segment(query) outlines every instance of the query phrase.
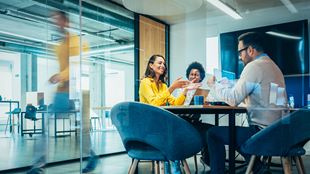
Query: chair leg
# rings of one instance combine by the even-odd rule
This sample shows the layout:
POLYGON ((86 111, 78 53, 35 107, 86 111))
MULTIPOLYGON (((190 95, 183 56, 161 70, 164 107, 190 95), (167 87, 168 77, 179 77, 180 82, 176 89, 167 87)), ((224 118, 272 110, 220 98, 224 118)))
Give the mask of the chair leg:
POLYGON ((186 160, 182 160, 183 166, 185 173, 186 174, 191 174, 188 164, 186 160))
POLYGON ((11 119, 13 119, 11 121, 12 133, 15 133, 14 124, 15 123, 14 118, 14 114, 13 114, 11 119))
POLYGON ((296 157, 294 157, 294 159, 296 162, 296 166, 299 174, 305 174, 305 172, 302 160, 300 156, 296 157))
POLYGON ((194 161, 195 169, 195 173, 198 173, 198 169, 197 160, 197 155, 194 155, 194 161))
POLYGON ((302 156, 298 156, 299 161, 304 174, 306 173, 306 172, 303 161, 301 157, 302 156))
POLYGON ((271 155, 268 159, 268 169, 270 169, 271 165, 272 157, 271 155))
POLYGON ((155 161, 155 174, 159 174, 159 162, 157 161, 155 161))
POLYGON ((5 129, 5 133, 6 135, 8 125, 9 123, 9 118, 8 116, 7 123, 5 129))
POLYGON ((128 174, 134 174, 138 164, 139 160, 135 159, 134 159, 129 169, 129 170, 128 174))
POLYGON ((129 167, 128 172, 129 173, 130 172, 133 165, 134 158, 133 160, 132 158, 132 161, 129 167))
POLYGON ((254 155, 252 155, 248 166, 245 174, 249 174, 253 172, 252 171, 254 164, 256 156, 254 155))
POLYGON ((165 168, 164 161, 160 161, 159 164, 160 172, 158 173, 162 174, 165 174, 165 168))
POLYGON ((292 173, 291 166, 291 161, 290 157, 281 157, 282 161, 283 168, 284 170, 284 174, 291 174, 292 173))
POLYGON ((155 164, 154 166, 155 162, 156 161, 151 161, 151 173, 153 174, 155 170, 154 171, 155 168, 155 164))
POLYGON ((270 157, 268 156, 263 156, 262 159, 263 164, 265 164, 268 168, 269 170, 270 161, 270 157))
POLYGON ((17 123, 18 129, 17 130, 19 135, 20 129, 20 123, 19 114, 17 114, 17 123))
POLYGON ((102 123, 101 125, 102 121, 100 117, 98 119, 99 128, 98 128, 101 132, 102 130, 102 123))

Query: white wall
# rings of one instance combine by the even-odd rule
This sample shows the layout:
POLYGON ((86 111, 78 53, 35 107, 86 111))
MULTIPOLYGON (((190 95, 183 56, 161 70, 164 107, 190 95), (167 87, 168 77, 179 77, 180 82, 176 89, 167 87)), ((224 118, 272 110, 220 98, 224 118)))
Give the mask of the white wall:
POLYGON ((58 61, 55 59, 50 59, 39 57, 37 61, 38 65, 37 63, 37 91, 40 92, 44 92, 44 103, 47 105, 51 104, 53 102, 53 98, 56 90, 57 85, 54 85, 48 82, 49 78, 53 75, 59 72, 59 68, 58 61))
MULTIPOLYGON (((107 72, 108 68, 110 70, 118 71, 124 74, 125 81, 118 84, 124 84, 125 88, 123 89, 122 93, 125 94, 125 101, 133 101, 134 99, 134 87, 133 89, 134 83, 134 67, 135 66, 126 64, 118 63, 111 63, 107 62, 105 67, 107 72)), ((114 93, 117 93, 117 90, 115 90, 110 92, 113 94, 114 93)), ((109 82, 112 83, 113 83, 113 81, 109 82)), ((116 80, 115 78, 114 80, 116 80)))
MULTIPOLYGON (((7 96, 6 96, 5 92, 2 94, 0 94, 3 98, 6 97, 8 101, 9 100, 15 100, 19 101, 20 99, 20 94, 21 96, 20 89, 20 55, 19 53, 3 52, 1 50, 0 55, 0 60, 3 61, 7 62, 7 63, 12 65, 12 84, 9 85, 14 88, 9 92, 13 92, 7 96)), ((5 79, 4 81, 1 81, 0 83, 5 83, 5 79)))
MULTIPOLYGON (((21 96, 20 87, 20 66, 21 68, 20 61, 20 57, 21 57, 19 53, 7 52, 0 51, 0 96, 1 94, 3 100, 11 100, 20 101, 21 96)), ((8 116, 5 112, 9 112, 9 104, 0 103, 0 108, 0 123, 4 125, 0 126, 0 130, 4 130, 6 126, 5 126, 8 116)), ((12 110, 17 107, 16 104, 12 104, 12 110)))
POLYGON ((169 66, 170 70, 170 82, 181 76, 185 78, 186 69, 189 64, 194 61, 197 61, 205 65, 205 60, 206 54, 205 50, 206 46, 206 19, 195 21, 190 21, 183 23, 172 25, 170 29, 170 61, 169 66))

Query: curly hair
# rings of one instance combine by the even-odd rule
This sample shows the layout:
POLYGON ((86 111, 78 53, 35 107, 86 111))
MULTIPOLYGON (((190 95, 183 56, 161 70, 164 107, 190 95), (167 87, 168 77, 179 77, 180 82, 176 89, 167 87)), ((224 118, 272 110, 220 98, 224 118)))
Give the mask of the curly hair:
MULTIPOLYGON (((161 55, 152 55, 149 60, 147 64, 147 66, 144 76, 145 74, 145 78, 146 77, 154 78, 155 76, 155 72, 150 68, 150 64, 153 64, 158 56, 159 57, 160 57, 164 59, 165 61, 165 58, 161 55)), ((163 74, 159 77, 159 80, 164 83, 166 83, 167 77, 167 69, 166 67, 165 69, 165 70, 163 74)), ((165 63, 165 68, 166 66, 166 65, 165 63)))
POLYGON ((205 77, 205 71, 203 65, 198 62, 195 62, 191 63, 188 67, 186 71, 186 76, 188 80, 189 76, 189 75, 192 69, 197 69, 199 72, 200 73, 200 77, 201 77, 199 82, 201 82, 205 77))

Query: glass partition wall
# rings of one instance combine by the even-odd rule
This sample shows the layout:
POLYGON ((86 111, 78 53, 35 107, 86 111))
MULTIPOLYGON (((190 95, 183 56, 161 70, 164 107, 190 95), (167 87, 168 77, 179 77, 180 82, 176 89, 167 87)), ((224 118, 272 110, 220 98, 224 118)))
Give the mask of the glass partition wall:
MULTIPOLYGON (((92 1, 66 0, 62 1, 54 0, 32 0, 28 1, 18 0, 10 1, 0 0, 0 107, 0 148, 9 153, 8 155, 1 157, 0 171, 8 171, 23 167, 27 170, 34 166, 39 166, 45 163, 56 163, 70 160, 81 161, 80 165, 76 165, 71 169, 73 173, 78 173, 89 163, 86 157, 99 156, 124 151, 120 138, 111 122, 110 115, 110 108, 118 102, 134 100, 134 24, 133 13, 108 2, 97 3, 92 1)), ((98 170, 102 169, 99 165, 98 170)))
MULTIPOLYGON (((166 4, 157 3, 144 5, 145 1, 113 0, 109 1, 93 0, 0 0, 0 149, 7 154, 0 156, 0 172, 8 173, 8 170, 24 167, 23 172, 30 169, 33 165, 38 166, 48 163, 59 164, 70 161, 77 162, 69 168, 71 173, 80 173, 90 160, 105 155, 124 151, 120 138, 110 120, 110 110, 117 102, 138 100, 139 81, 143 76, 149 57, 154 54, 162 54, 166 59, 170 84, 179 77, 186 79, 186 70, 189 64, 196 61, 202 64, 207 72, 202 88, 207 88, 206 79, 214 73, 214 69, 222 69, 227 66, 239 67, 237 50, 229 52, 221 47, 224 43, 220 34, 299 20, 310 19, 308 10, 309 0, 301 0, 292 3, 297 10, 291 11, 283 2, 263 0, 253 2, 220 0, 241 16, 236 19, 212 4, 215 0, 204 0, 176 1, 166 4), (132 12, 113 3, 119 3, 136 12, 132 12), (221 58, 225 55, 229 55, 226 61, 221 58)), ((285 76, 286 86, 289 95, 295 97, 295 101, 304 104, 309 92, 309 73, 285 76)), ((239 116, 236 121, 237 125, 247 126, 246 117, 239 116)), ((213 124, 215 117, 201 116, 202 121, 213 124)), ((219 125, 227 125, 225 114, 219 121, 219 125)), ((99 166, 95 169, 99 173, 103 172, 107 166, 99 166)), ((228 46, 237 48, 237 43, 230 42, 228 46)), ((305 48, 309 54, 309 47, 306 43, 305 48)), ((47 173, 54 173, 51 168, 47 173)), ((308 144, 306 151, 310 149, 308 144)))
MULTIPOLYGON (((84 99, 83 104, 89 107, 89 115, 83 115, 84 119, 82 124, 83 128, 82 141, 82 150, 85 156, 91 148, 91 155, 97 155, 120 152, 124 150, 118 133, 115 129, 111 122, 110 113, 111 108, 117 103, 123 101, 134 101, 134 22, 133 13, 104 1, 97 3, 93 1, 82 1, 82 8, 81 33, 83 36, 81 42, 87 44, 89 48, 83 55, 81 66, 81 88, 84 94, 89 95, 89 100, 87 104, 84 99), (89 144, 89 138, 91 143, 89 144)), ((92 157, 84 160, 84 166, 91 163, 96 157, 92 157)), ((96 170, 100 172, 104 167, 99 166, 96 170)))
MULTIPOLYGON (((62 110, 56 111, 57 103, 61 103, 61 105, 68 105, 69 101, 66 92, 69 87, 66 70, 68 66, 66 50, 60 46, 65 44, 66 31, 71 29, 71 24, 68 20, 72 16, 69 12, 67 5, 57 3, 53 1, 10 1, 0 0, 1 11, 0 18, 1 23, 0 30, 0 34, 1 46, 0 50, 1 74, 1 89, 0 93, 1 97, 0 105, 1 119, 1 125, 0 129, 1 135, 1 149, 9 153, 3 157, 0 167, 0 171, 11 169, 71 159, 74 158, 79 158, 79 149, 76 145, 76 131, 79 127, 75 124, 79 114, 79 109, 74 107, 62 110), (55 102, 59 92, 64 93, 64 98, 62 102, 55 102), (58 13, 61 9, 62 13, 58 13)), ((78 5, 74 9, 78 10, 78 5)))

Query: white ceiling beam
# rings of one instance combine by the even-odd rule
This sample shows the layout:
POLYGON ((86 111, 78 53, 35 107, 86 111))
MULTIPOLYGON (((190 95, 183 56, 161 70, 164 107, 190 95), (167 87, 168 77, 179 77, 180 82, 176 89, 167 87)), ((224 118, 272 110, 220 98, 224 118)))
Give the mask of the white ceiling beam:
POLYGON ((208 0, 206 1, 210 3, 228 15, 237 20, 242 19, 242 18, 238 12, 233 8, 219 0, 208 0))
POLYGON ((294 13, 298 13, 298 11, 291 1, 289 0, 280 0, 286 7, 290 12, 294 14, 294 13))

